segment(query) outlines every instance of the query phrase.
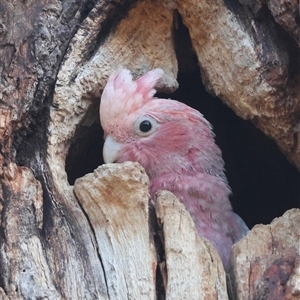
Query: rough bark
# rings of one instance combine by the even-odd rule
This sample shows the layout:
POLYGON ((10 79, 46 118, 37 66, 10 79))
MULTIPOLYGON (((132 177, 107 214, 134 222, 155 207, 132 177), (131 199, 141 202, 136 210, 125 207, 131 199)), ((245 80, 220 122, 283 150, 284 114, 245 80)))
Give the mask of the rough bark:
MULTIPOLYGON (((241 0, 241 4, 234 0, 220 1, 189 0, 181 1, 151 1, 117 0, 113 2, 92 0, 36 1, 4 1, 0 5, 0 188, 0 299, 99 299, 118 298, 124 285, 113 286, 116 273, 107 271, 114 248, 102 248, 102 238, 106 237, 101 225, 105 221, 83 204, 88 200, 95 206, 95 199, 110 212, 110 208, 125 209, 117 205, 110 207, 107 202, 110 198, 104 192, 103 197, 87 196, 81 199, 81 207, 74 194, 73 187, 69 184, 65 170, 66 157, 77 128, 81 126, 90 126, 98 117, 99 98, 109 73, 120 65, 131 69, 135 77, 154 67, 162 67, 166 74, 159 87, 159 91, 170 92, 177 88, 177 64, 173 40, 174 20, 174 9, 178 10, 190 33, 191 39, 201 67, 202 76, 207 89, 222 99, 242 118, 250 119, 264 132, 273 138, 291 161, 300 169, 299 121, 299 38, 297 1, 267 1, 241 0)), ((200 267, 203 258, 216 255, 211 247, 196 236, 192 223, 185 211, 173 197, 167 194, 168 201, 158 200, 157 214, 164 225, 161 242, 166 255, 166 266, 159 260, 160 271, 154 274, 156 265, 152 238, 146 237, 149 232, 155 236, 160 229, 147 226, 148 219, 153 222, 156 213, 148 215, 146 189, 144 185, 130 192, 132 202, 143 203, 140 218, 139 236, 143 238, 145 255, 139 269, 132 268, 139 260, 120 260, 113 266, 136 271, 129 274, 130 284, 126 286, 127 298, 134 298, 134 290, 138 288, 136 293, 148 293, 149 298, 162 297, 173 299, 177 288, 189 299, 202 295, 203 299, 226 299, 223 272, 217 257, 205 261, 205 270, 200 267), (181 235, 172 236, 168 217, 181 215, 188 234, 190 248, 181 249, 194 256, 196 269, 192 270, 192 260, 187 255, 183 265, 177 251, 173 252, 174 244, 183 239, 181 235), (176 274, 179 270, 183 274, 195 274, 181 287, 176 274), (145 289, 134 286, 134 278, 144 280, 145 289), (188 295, 188 288, 196 285, 194 292, 188 295), (195 270, 205 275, 205 279, 196 276, 195 270), (207 281, 208 268, 211 272, 211 282, 207 281)), ((125 246, 138 247, 132 240, 126 240, 118 245, 119 253, 127 254, 125 246)), ((88 183, 81 179, 82 186, 77 193, 87 192, 88 183)), ((135 227, 128 223, 125 229, 134 232, 135 227)), ((156 253, 160 252, 160 246, 156 245, 156 253)), ((118 235, 111 233, 111 237, 117 239, 118 235)))
POLYGON ((233 289, 236 293, 236 299, 274 299, 278 300, 285 299, 295 300, 300 298, 300 251, 299 247, 300 243, 299 233, 300 209, 293 209, 286 212, 282 217, 274 219, 270 225, 256 225, 246 237, 233 246, 232 254, 233 268, 232 275, 234 288, 233 289))
POLYGON ((11 164, 4 170, 5 174, 3 179, 3 196, 6 201, 4 209, 5 216, 2 220, 1 225, 4 231, 2 236, 6 238, 1 244, 1 277, 6 291, 10 299, 17 299, 21 296, 25 299, 29 298, 34 299, 47 297, 49 299, 55 299, 59 298, 59 294, 51 277, 51 272, 48 265, 41 238, 41 232, 43 221, 43 213, 42 209, 43 205, 42 190, 41 184, 34 177, 29 169, 24 167, 17 167, 11 164))
MULTIPOLYGON (((300 50, 291 42, 282 43, 286 36, 275 25, 268 10, 261 11, 260 19, 255 16, 247 6, 243 6, 235 1, 179 1, 177 6, 185 24, 189 28, 191 39, 199 60, 203 79, 207 89, 220 98, 242 118, 249 119, 265 133, 275 139, 278 145, 294 163, 300 169, 300 156, 299 131, 300 109, 299 68, 295 71, 294 66, 299 66, 297 56, 300 50)), ((290 33, 295 36, 299 27, 296 21, 295 7, 296 1, 292 4, 288 1, 267 1, 272 13, 276 15, 276 10, 285 8, 287 13, 292 21, 293 29, 278 15, 276 20, 281 24, 290 29, 290 33), (292 6, 293 10, 287 9, 288 5, 292 6), (277 5, 273 2, 283 2, 277 5)), ((265 8, 265 5, 259 2, 261 6, 265 8)))

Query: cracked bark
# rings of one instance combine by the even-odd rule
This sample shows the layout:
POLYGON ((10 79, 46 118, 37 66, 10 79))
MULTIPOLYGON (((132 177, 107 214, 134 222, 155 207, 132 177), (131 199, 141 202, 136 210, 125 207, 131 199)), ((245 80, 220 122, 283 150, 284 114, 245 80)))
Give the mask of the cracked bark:
POLYGON ((299 259, 300 255, 299 250, 299 231, 298 226, 300 218, 300 209, 293 209, 288 211, 280 218, 276 218, 268 225, 256 225, 246 237, 233 246, 232 256, 233 266, 232 275, 234 288, 232 289, 236 292, 235 299, 299 299, 300 291, 300 270, 299 259))
MULTIPOLYGON (((165 297, 176 300, 176 286, 182 295, 188 296, 189 284, 198 286, 193 295, 207 299, 226 299, 223 274, 215 257, 215 264, 205 266, 214 270, 215 289, 195 276, 192 282, 179 283, 175 273, 180 269, 193 272, 191 258, 200 266, 202 256, 215 251, 201 248, 206 243, 196 237, 188 215, 183 213, 190 239, 192 255, 182 266, 178 254, 166 261, 166 268, 161 267, 162 291, 156 292, 156 255, 151 235, 156 229, 147 226, 147 197, 143 194, 143 220, 139 237, 144 237, 144 256, 132 259, 126 256, 129 245, 137 252, 142 250, 129 238, 118 244, 119 260, 113 267, 123 269, 122 274, 111 271, 113 255, 112 248, 102 248, 106 237, 99 215, 90 217, 90 209, 83 200, 79 203, 69 182, 65 170, 66 156, 77 129, 97 122, 99 98, 108 76, 120 64, 132 70, 136 77, 155 67, 162 67, 166 72, 158 91, 173 92, 178 86, 176 79, 178 70, 173 39, 174 9, 178 10, 189 30, 193 46, 197 55, 206 89, 218 96, 242 118, 250 119, 265 133, 272 137, 295 166, 300 167, 299 142, 299 80, 298 45, 299 41, 298 10, 295 10, 296 1, 267 1, 267 5, 258 1, 228 1, 155 1, 101 1, 93 0, 71 1, 4 1, 0 3, 0 120, 0 183, 0 299, 122 299, 125 293, 130 300, 141 294, 146 298, 165 297), (124 285, 116 286, 114 280, 130 270, 124 285), (278 12, 278 2, 283 3, 284 12, 278 12)), ((162 201, 157 213, 166 231, 170 207, 162 201)), ((165 251, 172 241, 171 234, 164 230, 162 242, 165 251)), ((174 214, 183 211, 178 202, 174 214)), ((134 226, 121 225, 134 233, 134 226)), ((98 201, 111 200, 106 194, 98 201)), ((87 191, 84 184, 77 193, 87 191)))

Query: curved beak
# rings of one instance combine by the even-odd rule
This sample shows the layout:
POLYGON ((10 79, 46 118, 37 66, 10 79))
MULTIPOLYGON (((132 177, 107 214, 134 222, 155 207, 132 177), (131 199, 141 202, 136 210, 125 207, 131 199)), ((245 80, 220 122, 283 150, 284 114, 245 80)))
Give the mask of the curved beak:
POLYGON ((105 163, 112 163, 116 161, 119 157, 119 152, 122 146, 122 144, 116 141, 110 136, 108 135, 105 140, 105 142, 103 148, 103 158, 105 163))

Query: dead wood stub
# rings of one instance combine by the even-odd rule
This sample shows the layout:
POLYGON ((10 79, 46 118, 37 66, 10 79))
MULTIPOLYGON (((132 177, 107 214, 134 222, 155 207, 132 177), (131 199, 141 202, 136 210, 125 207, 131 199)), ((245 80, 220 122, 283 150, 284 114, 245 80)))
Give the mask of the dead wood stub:
POLYGON ((234 286, 236 293, 236 299, 240 300, 245 299, 290 299, 294 300, 299 299, 300 291, 300 286, 299 259, 300 255, 299 242, 299 228, 300 209, 293 209, 286 212, 282 217, 274 219, 269 225, 256 225, 245 238, 233 246, 232 254, 234 286))
POLYGON ((149 219, 148 204, 149 198, 147 182, 148 180, 144 170, 137 164, 127 162, 122 165, 104 165, 95 170, 93 174, 88 174, 75 182, 74 190, 89 219, 95 233, 98 246, 98 250, 103 266, 105 274, 109 297, 113 299, 122 299, 126 293, 130 299, 155 299, 156 292, 155 291, 156 257, 154 251, 154 246, 149 229, 149 219))
POLYGON ((166 288, 166 299, 228 299, 224 269, 219 256, 216 251, 207 240, 199 237, 193 221, 191 217, 184 207, 173 194, 167 191, 162 191, 157 194, 156 212, 158 220, 162 227, 164 244, 165 260, 165 265, 161 269, 166 279, 165 290, 166 288))
MULTIPOLYGON (((156 207, 157 218, 162 226, 163 235, 162 244, 164 256, 159 259, 160 263, 157 267, 157 254, 154 247, 153 234, 149 229, 158 229, 157 225, 148 227, 154 220, 148 220, 154 214, 149 214, 148 207, 149 203, 148 186, 148 179, 143 169, 137 163, 127 162, 123 164, 112 164, 104 165, 95 170, 93 174, 89 174, 75 181, 74 190, 89 219, 95 233, 99 252, 107 280, 108 294, 115 299, 121 296, 124 292, 128 293, 135 299, 154 299, 156 294, 160 299, 165 293, 166 299, 227 299, 225 275, 222 263, 216 251, 206 240, 199 238, 192 219, 181 203, 169 192, 162 192, 158 195, 156 207), (158 267, 160 276, 155 278, 158 267)), ((161 255, 161 249, 157 249, 161 255)))

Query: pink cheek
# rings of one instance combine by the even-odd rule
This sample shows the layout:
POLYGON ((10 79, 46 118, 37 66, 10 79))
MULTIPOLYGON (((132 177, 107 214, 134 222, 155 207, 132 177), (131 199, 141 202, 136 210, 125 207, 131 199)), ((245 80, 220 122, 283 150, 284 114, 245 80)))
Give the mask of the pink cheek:
POLYGON ((119 157, 117 161, 118 163, 122 163, 126 161, 131 161, 135 162, 138 161, 135 156, 134 154, 134 150, 132 146, 128 145, 124 145, 124 147, 120 150, 119 155, 119 157))
POLYGON ((148 164, 148 159, 146 154, 136 145, 123 145, 125 146, 121 149, 119 157, 117 161, 119 163, 121 163, 127 161, 138 162, 145 168, 147 168, 148 164))

